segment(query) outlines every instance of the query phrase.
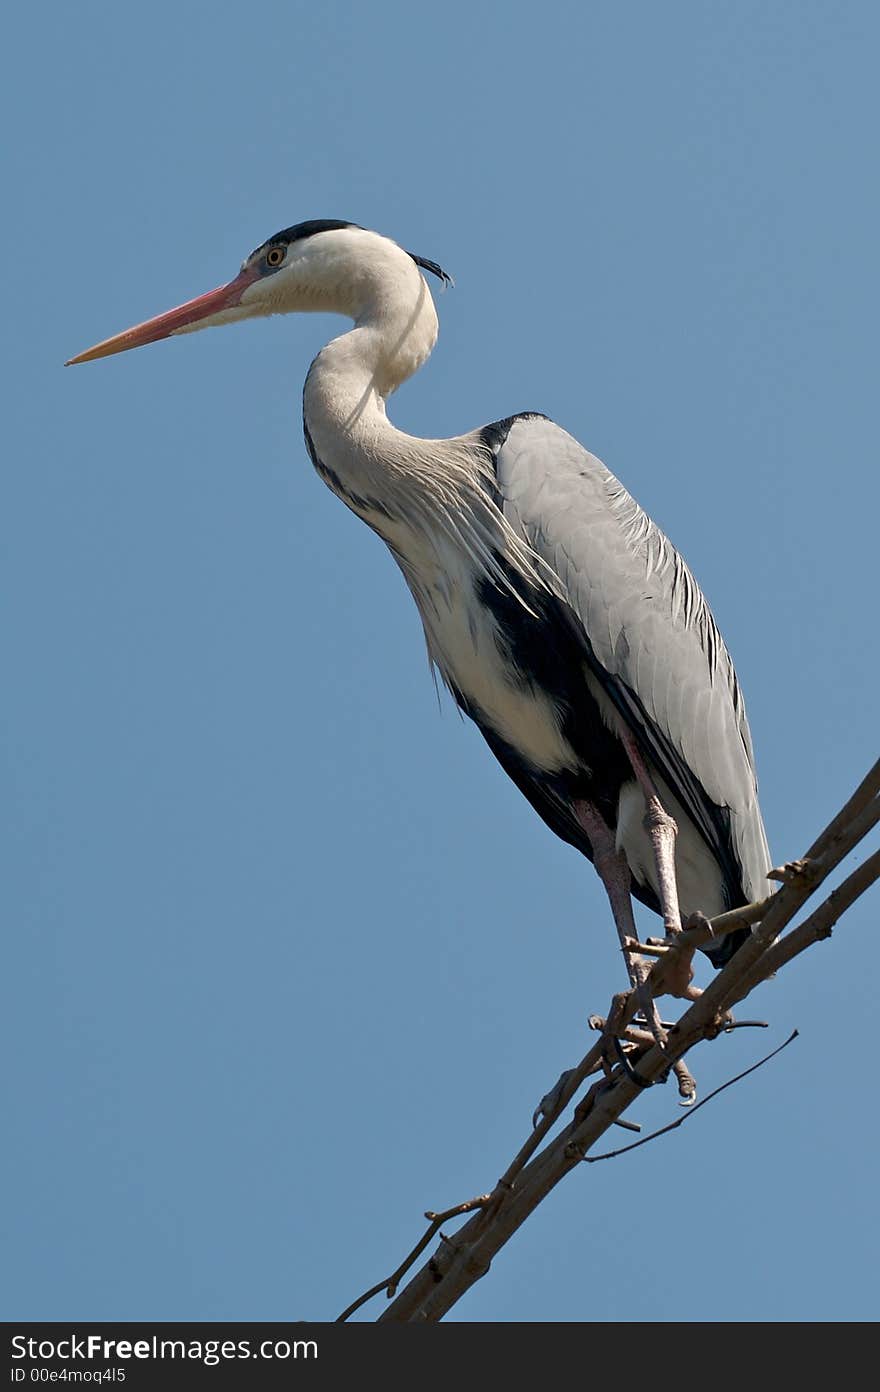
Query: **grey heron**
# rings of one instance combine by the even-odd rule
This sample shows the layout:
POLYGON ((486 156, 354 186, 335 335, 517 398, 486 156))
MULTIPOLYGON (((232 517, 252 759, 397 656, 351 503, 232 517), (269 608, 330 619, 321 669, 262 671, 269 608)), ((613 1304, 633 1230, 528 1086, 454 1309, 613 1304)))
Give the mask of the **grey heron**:
MULTIPOLYGON (((394 428, 386 414, 386 399, 426 361, 436 342, 439 322, 424 271, 448 282, 442 268, 372 231, 339 220, 315 220, 283 229, 252 251, 230 283, 103 342, 69 361, 79 364, 174 335, 273 313, 320 311, 346 315, 355 325, 325 346, 310 365, 304 388, 304 434, 310 458, 327 485, 384 540, 404 575, 420 614, 431 660, 462 711, 475 722, 498 761, 551 830, 594 862, 606 888, 634 987, 644 986, 645 960, 625 946, 636 940, 631 894, 662 915, 667 936, 680 930, 682 914, 711 916, 765 896, 770 859, 757 794, 753 752, 744 703, 733 665, 706 601, 683 558, 606 467, 557 424, 537 413, 518 414, 450 439, 420 439, 394 428)), ((704 949, 715 966, 724 965, 748 929, 704 949)))

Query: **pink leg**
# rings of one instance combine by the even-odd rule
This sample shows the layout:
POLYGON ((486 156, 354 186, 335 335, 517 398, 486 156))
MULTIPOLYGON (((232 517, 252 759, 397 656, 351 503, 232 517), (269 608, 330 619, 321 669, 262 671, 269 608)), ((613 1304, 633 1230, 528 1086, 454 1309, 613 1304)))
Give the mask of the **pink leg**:
POLYGON ((678 825, 663 807, 655 786, 633 737, 626 731, 622 739, 634 773, 645 797, 646 809, 644 824, 651 840, 657 870, 660 900, 666 935, 671 936, 681 932, 681 920, 675 871, 675 843, 678 825))
MULTIPOLYGON (((632 769, 645 797, 646 809, 644 824, 651 840, 657 872, 660 902, 666 936, 671 939, 681 932, 681 918, 675 871, 675 844, 678 825, 663 807, 656 788, 633 737, 626 731, 622 738, 632 769)), ((681 954, 674 962, 670 961, 664 988, 679 997, 696 998, 697 990, 691 987, 693 950, 681 954)))
POLYGON ((647 981, 650 965, 643 956, 633 951, 629 944, 637 939, 630 889, 631 877, 629 868, 623 853, 617 851, 614 834, 593 804, 586 801, 576 801, 571 805, 574 813, 589 839, 593 852, 594 865, 606 889, 623 951, 632 987, 636 990, 641 1008, 656 1040, 662 1047, 665 1037, 647 981))

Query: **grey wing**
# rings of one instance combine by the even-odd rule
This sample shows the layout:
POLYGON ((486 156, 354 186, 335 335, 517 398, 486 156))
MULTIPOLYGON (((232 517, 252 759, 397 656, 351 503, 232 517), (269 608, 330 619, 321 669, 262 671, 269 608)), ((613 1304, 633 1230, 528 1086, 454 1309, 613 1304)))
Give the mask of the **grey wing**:
POLYGON ((733 665, 705 599, 683 558, 605 466, 555 423, 541 416, 524 416, 488 429, 501 503, 506 518, 557 577, 564 597, 581 620, 591 651, 591 667, 617 711, 690 816, 723 869, 731 889, 751 899, 765 896, 770 858, 758 801, 752 744, 743 700, 733 665))

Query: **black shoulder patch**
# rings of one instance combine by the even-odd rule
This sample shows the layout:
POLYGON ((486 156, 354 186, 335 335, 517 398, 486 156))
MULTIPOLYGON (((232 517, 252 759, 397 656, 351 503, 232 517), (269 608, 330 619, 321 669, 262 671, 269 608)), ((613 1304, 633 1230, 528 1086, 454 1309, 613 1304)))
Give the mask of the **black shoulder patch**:
POLYGON ((536 412, 522 412, 484 426, 478 432, 480 440, 489 457, 489 463, 493 473, 486 486, 492 500, 500 511, 504 512, 504 500, 496 484, 498 455, 505 443, 512 427, 517 421, 532 419, 551 420, 545 414, 536 412))
POLYGON ((520 420, 536 419, 551 420, 544 413, 536 412, 521 412, 499 421, 488 424, 482 428, 480 432, 483 442, 494 455, 502 448, 513 425, 520 420))

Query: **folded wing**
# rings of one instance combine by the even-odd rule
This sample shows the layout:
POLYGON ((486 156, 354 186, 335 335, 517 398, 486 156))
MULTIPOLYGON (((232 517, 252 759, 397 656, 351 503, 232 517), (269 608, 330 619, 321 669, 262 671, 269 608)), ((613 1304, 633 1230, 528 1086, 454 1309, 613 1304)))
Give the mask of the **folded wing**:
POLYGON ((744 704, 733 664, 701 590, 679 553, 603 464, 551 420, 530 414, 490 427, 485 436, 494 458, 500 503, 507 518, 557 578, 561 593, 582 623, 590 668, 643 751, 680 801, 722 870, 731 904, 761 897, 768 892, 769 853, 758 802, 752 745, 744 704))

